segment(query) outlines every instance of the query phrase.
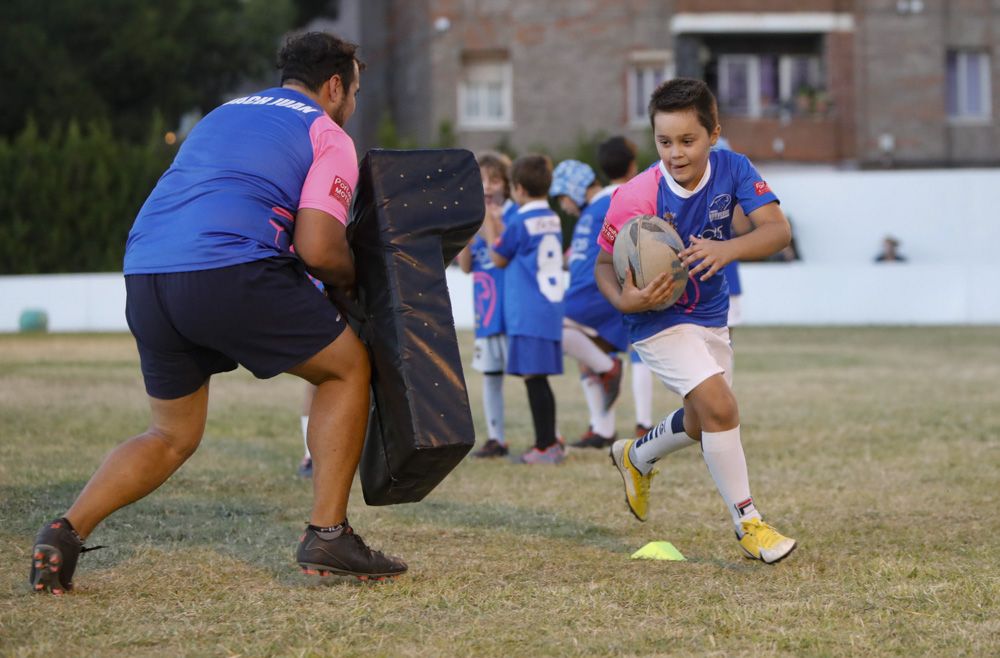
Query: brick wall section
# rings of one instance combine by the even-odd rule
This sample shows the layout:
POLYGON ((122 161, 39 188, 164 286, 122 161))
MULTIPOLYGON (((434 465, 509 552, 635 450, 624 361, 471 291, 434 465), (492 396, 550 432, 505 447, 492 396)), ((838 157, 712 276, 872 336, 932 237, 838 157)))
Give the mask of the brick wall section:
POLYGON ((835 123, 833 129, 836 133, 836 149, 831 160, 835 162, 855 159, 857 155, 857 113, 855 35, 849 32, 838 32, 827 35, 825 40, 826 58, 828 77, 828 91, 831 101, 831 117, 835 123))
POLYGON ((783 160, 818 163, 835 161, 840 147, 838 141, 839 133, 836 120, 826 118, 796 118, 786 124, 777 119, 751 119, 722 116, 720 120, 725 135, 735 150, 745 154, 755 162, 783 160), (778 137, 784 142, 784 151, 780 153, 775 150, 774 143, 778 137))
POLYGON ((895 2, 873 2, 860 28, 862 79, 860 122, 865 126, 859 146, 859 154, 863 161, 878 161, 883 157, 879 147, 879 136, 885 133, 895 135, 894 160, 903 164, 943 158, 946 146, 942 127, 945 119, 944 69, 945 53, 939 13, 928 11, 918 15, 901 15, 896 12, 895 2))
POLYGON ((579 136, 597 132, 624 133, 646 147, 651 139, 648 129, 634 129, 626 125, 626 76, 632 51, 650 49, 672 50, 677 46, 669 21, 676 12, 829 12, 854 14, 855 31, 825 35, 824 46, 833 110, 823 119, 794 119, 787 123, 724 118, 725 134, 756 160, 774 159, 773 139, 780 136, 785 142, 784 159, 835 162, 854 159, 866 165, 883 162, 878 138, 886 133, 895 136, 894 162, 903 166, 1000 162, 1000 5, 996 0, 924 0, 924 11, 915 15, 897 13, 897 0, 624 0, 612 3, 594 0, 387 0, 394 67, 390 86, 398 128, 425 144, 434 142, 442 119, 457 125, 457 84, 464 56, 489 49, 509 52, 514 78, 514 132, 458 130, 460 144, 475 149, 494 147, 505 137, 521 153, 542 145, 557 153, 573 146, 579 136), (947 49, 957 47, 985 48, 993 54, 992 78, 993 114, 989 122, 979 125, 957 124, 946 117, 945 60, 947 49), (450 30, 435 32, 432 20, 443 16, 451 20, 450 30))
POLYGON ((884 158, 878 146, 879 136, 884 133, 895 136, 896 150, 891 161, 899 165, 984 164, 1000 162, 1000 124, 998 120, 1000 72, 997 43, 1000 32, 1000 4, 986 0, 925 0, 925 11, 916 15, 899 15, 894 1, 880 0, 867 7, 857 39, 859 67, 858 153, 862 163, 880 162, 884 158), (993 53, 992 76, 993 114, 989 123, 977 125, 952 122, 947 116, 945 59, 950 48, 983 48, 993 53))
MULTIPOLYGON (((433 60, 437 66, 434 83, 436 116, 457 122, 456 82, 463 54, 494 50, 508 51, 513 70, 514 120, 517 128, 508 136, 513 148, 522 152, 543 146, 555 150, 571 147, 580 135, 590 135, 598 131, 621 133, 625 128, 626 113, 625 80, 630 53, 636 49, 670 49, 669 16, 670 3, 652 3, 635 0, 611 3, 594 0, 553 0, 543 3, 521 0, 501 3, 492 11, 483 11, 479 3, 442 0, 434 3, 434 15, 448 16, 453 27, 435 40, 433 60)), ((475 150, 494 147, 505 135, 504 131, 460 130, 461 143, 475 150)))

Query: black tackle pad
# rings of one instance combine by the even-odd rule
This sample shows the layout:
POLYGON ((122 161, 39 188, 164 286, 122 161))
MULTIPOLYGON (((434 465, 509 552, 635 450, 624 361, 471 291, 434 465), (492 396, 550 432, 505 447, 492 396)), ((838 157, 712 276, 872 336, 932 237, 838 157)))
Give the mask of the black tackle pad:
POLYGON ((474 444, 475 435, 444 269, 470 240, 481 225, 485 211, 481 174, 473 154, 463 149, 402 151, 372 150, 363 158, 348 233, 357 272, 358 298, 366 320, 358 332, 366 340, 372 359, 372 405, 360 469, 364 498, 370 506, 420 501, 461 461, 474 444))

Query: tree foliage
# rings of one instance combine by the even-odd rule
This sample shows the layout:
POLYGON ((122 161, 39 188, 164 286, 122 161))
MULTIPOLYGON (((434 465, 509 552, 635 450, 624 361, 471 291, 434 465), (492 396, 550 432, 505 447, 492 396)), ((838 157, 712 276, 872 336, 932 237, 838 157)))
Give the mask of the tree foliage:
POLYGON ((163 122, 154 116, 147 141, 140 143, 114 138, 107 120, 94 120, 82 125, 74 121, 41 134, 32 118, 24 129, 13 141, 0 137, 0 274, 21 274, 108 271, 120 271, 128 231, 142 203, 175 154, 175 149, 163 143, 163 122))
POLYGON ((113 121, 115 132, 138 140, 145 136, 152 116, 158 111, 169 126, 175 126, 180 115, 195 107, 207 112, 217 104, 222 94, 246 77, 263 75, 272 66, 281 35, 290 27, 296 13, 291 0, 158 0, 150 3, 125 0, 6 0, 0 3, 0 77, 4 82, 4 93, 0 97, 0 136, 13 137, 23 130, 31 115, 43 130, 50 126, 73 119, 86 123, 96 119, 113 121))

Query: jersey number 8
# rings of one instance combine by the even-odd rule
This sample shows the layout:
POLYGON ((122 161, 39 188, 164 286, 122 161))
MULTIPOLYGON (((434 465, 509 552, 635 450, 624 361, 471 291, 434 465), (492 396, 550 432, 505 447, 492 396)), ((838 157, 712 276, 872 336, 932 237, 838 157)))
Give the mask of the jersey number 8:
POLYGON ((563 272, 561 246, 560 240, 553 234, 548 234, 543 237, 538 246, 537 263, 537 280, 540 292, 549 302, 556 303, 563 301, 565 293, 565 288, 563 284, 563 272))

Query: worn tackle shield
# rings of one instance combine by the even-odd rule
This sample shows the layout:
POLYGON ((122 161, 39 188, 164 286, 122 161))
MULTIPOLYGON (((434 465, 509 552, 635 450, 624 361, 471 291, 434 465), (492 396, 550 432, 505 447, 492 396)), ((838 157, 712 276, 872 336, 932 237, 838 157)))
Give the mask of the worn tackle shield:
POLYGON ((362 161, 348 236, 355 257, 359 301, 366 320, 359 329, 372 357, 372 405, 360 469, 364 498, 372 506, 421 501, 463 458, 474 443, 474 431, 444 269, 478 230, 485 213, 481 176, 473 154, 462 149, 402 151, 371 150, 362 161))

